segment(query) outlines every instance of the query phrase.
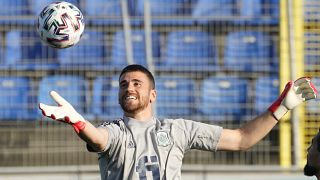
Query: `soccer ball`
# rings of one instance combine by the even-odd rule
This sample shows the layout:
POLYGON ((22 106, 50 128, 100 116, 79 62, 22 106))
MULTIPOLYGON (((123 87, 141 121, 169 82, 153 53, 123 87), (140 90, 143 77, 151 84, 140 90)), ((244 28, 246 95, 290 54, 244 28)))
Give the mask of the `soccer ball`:
POLYGON ((45 7, 41 12, 38 17, 37 26, 37 30, 42 41, 43 42, 48 45, 55 48, 67 48, 72 46, 79 42, 80 39, 84 30, 85 25, 83 16, 80 10, 74 5, 70 3, 66 2, 54 2, 45 7))

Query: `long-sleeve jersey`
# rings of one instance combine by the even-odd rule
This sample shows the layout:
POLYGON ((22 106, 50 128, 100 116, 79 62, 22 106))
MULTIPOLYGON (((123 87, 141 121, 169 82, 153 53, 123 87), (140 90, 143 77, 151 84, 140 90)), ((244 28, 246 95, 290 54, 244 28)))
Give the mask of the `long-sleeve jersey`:
POLYGON ((221 135, 222 127, 202 123, 183 119, 165 119, 161 121, 154 118, 147 121, 140 121, 126 117, 112 122, 105 122, 98 127, 108 129, 108 141, 104 152, 99 152, 99 162, 101 177, 102 180, 116 180, 120 179, 143 180, 181 180, 181 170, 183 157, 185 152, 192 149, 211 151, 216 151, 219 140, 221 135))

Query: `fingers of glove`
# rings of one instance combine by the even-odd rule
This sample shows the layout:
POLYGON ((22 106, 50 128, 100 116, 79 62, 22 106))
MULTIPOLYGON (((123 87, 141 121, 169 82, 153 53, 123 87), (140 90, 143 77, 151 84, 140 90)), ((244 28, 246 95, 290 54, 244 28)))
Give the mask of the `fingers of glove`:
POLYGON ((60 108, 56 106, 51 106, 41 103, 39 103, 39 108, 42 112, 43 115, 49 117, 55 112, 57 108, 60 108))
POLYGON ((312 92, 315 96, 316 98, 317 92, 318 94, 317 90, 311 81, 307 82, 305 82, 301 83, 297 89, 296 88, 296 93, 298 94, 303 93, 307 93, 312 92))
POLYGON ((305 93, 302 95, 302 99, 303 98, 306 100, 315 99, 316 98, 316 94, 312 92, 308 92, 310 93, 305 93))
POLYGON ((51 91, 50 94, 50 95, 55 102, 60 106, 67 105, 69 105, 68 101, 67 101, 56 92, 55 91, 51 91))
POLYGON ((310 78, 308 77, 302 77, 300 78, 295 81, 294 82, 294 86, 300 86, 300 84, 310 82, 310 78))

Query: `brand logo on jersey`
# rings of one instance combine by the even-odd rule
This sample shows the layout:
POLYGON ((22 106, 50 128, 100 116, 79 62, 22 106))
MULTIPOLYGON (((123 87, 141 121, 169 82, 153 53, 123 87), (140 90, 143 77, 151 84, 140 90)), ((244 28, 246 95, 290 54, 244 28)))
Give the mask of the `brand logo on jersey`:
POLYGON ((160 131, 159 132, 158 131, 156 135, 157 137, 157 141, 159 146, 161 146, 165 147, 171 144, 171 140, 169 135, 168 132, 160 131))

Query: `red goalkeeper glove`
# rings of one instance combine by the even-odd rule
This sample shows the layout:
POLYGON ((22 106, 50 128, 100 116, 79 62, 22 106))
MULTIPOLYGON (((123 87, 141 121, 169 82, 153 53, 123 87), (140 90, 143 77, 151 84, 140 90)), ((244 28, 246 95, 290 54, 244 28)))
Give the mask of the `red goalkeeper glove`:
POLYGON ((293 81, 288 82, 284 90, 281 94, 279 98, 267 109, 271 112, 272 112, 274 117, 278 120, 279 120, 290 110, 294 108, 303 102, 311 99, 315 99, 317 95, 317 90, 311 81, 310 78, 304 77, 302 77, 293 82, 293 81))
POLYGON ((85 120, 69 103, 56 92, 51 90, 50 95, 54 101, 59 105, 57 106, 51 106, 40 103, 39 107, 41 110, 43 115, 55 120, 69 124, 73 126, 74 130, 78 133, 85 128, 86 124, 85 120))

